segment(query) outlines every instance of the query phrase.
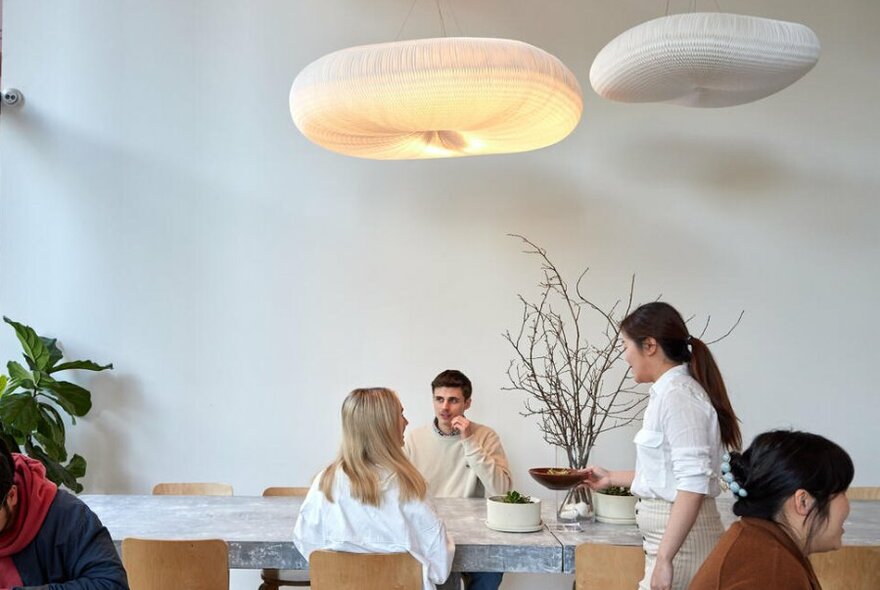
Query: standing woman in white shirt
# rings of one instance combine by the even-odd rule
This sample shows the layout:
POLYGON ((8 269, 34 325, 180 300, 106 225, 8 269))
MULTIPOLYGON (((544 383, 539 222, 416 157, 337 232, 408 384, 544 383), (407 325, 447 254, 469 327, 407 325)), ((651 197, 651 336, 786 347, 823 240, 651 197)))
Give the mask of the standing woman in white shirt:
POLYGON ((314 481, 303 503, 294 531, 294 545, 307 560, 312 551, 321 549, 361 553, 381 553, 408 552, 423 565, 424 590, 434 589, 434 583, 442 583, 449 576, 455 547, 443 524, 426 498, 427 483, 403 453, 404 431, 408 423, 396 394, 385 387, 353 390, 342 404, 343 438, 339 455, 314 481))
POLYGON ((685 590, 698 569, 724 531, 714 500, 719 493, 720 464, 724 449, 738 450, 741 445, 741 433, 720 372, 706 344, 690 334, 681 315, 668 303, 654 302, 639 306, 621 322, 624 356, 637 383, 653 383, 641 430, 634 437, 636 452, 636 471, 611 471, 595 466, 588 467, 585 484, 592 489, 603 489, 613 485, 630 487, 633 494, 639 497, 636 514, 646 556, 645 573, 639 590, 685 590))

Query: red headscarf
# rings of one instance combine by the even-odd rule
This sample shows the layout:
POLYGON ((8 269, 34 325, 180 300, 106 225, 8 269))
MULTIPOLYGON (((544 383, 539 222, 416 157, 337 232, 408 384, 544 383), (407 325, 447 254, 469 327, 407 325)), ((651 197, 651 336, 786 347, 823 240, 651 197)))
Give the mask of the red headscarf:
MULTIPOLYGON (((19 552, 35 538, 43 523, 57 492, 57 486, 46 478, 44 465, 36 460, 21 454, 12 454, 14 465, 14 484, 17 488, 17 511, 15 519, 0 536, 0 588, 7 588, 22 585, 22 581, 11 557, 19 552)), ((8 517, 9 512, 5 509, 8 517)))

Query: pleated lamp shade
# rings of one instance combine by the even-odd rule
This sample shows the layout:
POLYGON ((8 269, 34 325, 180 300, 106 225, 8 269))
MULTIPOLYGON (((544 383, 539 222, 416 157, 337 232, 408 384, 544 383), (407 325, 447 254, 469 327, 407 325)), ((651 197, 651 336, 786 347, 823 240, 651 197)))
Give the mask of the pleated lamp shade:
POLYGON ((603 48, 593 62, 590 73, 591 84, 599 95, 612 100, 627 102, 663 102, 695 107, 722 107, 752 102, 782 90, 802 77, 817 63, 821 46, 816 35, 810 28, 800 24, 755 17, 723 13, 691 13, 667 16, 643 23, 622 33, 603 48))
POLYGON ((314 143, 341 154, 372 159, 415 159, 520 152, 549 146, 565 138, 577 125, 583 109, 582 95, 574 74, 558 59, 545 51, 520 41, 480 38, 438 38, 386 43, 349 48, 326 55, 304 68, 295 79, 290 90, 290 111, 297 128, 314 143))

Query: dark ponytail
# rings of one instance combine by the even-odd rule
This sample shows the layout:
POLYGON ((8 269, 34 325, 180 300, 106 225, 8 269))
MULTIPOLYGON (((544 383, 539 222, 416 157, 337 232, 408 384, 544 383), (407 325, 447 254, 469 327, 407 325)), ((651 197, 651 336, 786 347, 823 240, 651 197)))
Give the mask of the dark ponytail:
POLYGON ((742 453, 730 452, 730 472, 735 482, 747 492, 746 497, 738 497, 732 511, 738 516, 759 518, 776 522, 786 500, 800 489, 807 490, 815 499, 815 503, 805 518, 815 515, 807 537, 808 546, 814 532, 826 522, 829 516, 830 502, 835 495, 846 491, 854 476, 854 466, 850 457, 839 445, 819 435, 796 431, 772 431, 758 435, 747 450, 742 453))
POLYGON ((621 329, 627 336, 641 346, 648 337, 654 338, 670 361, 678 363, 688 363, 691 375, 705 390, 717 414, 722 442, 729 449, 740 449, 742 442, 738 421, 730 402, 722 376, 713 356, 705 343, 698 338, 690 336, 685 322, 677 310, 667 303, 661 302, 653 302, 639 306, 621 322, 621 329))
POLYGON ((689 367, 691 374, 707 392, 718 417, 722 441, 728 449, 737 450, 742 447, 742 440, 737 418, 730 402, 726 387, 719 369, 707 345, 697 337, 689 337, 692 351, 689 367))

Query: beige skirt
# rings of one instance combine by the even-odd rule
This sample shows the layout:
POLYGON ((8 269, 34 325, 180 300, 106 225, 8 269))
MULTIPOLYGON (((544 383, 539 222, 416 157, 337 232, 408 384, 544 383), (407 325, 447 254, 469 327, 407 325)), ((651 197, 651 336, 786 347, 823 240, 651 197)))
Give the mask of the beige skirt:
MULTIPOLYGON (((714 498, 705 498, 703 502, 695 522, 684 542, 673 560, 673 577, 672 590, 686 590, 697 571, 714 547, 724 530, 714 498)), ((639 586, 639 590, 650 590, 650 582, 658 550, 671 513, 672 503, 656 499, 639 499, 636 508, 636 516, 637 524, 643 539, 643 545, 646 557, 644 577, 639 586)))

